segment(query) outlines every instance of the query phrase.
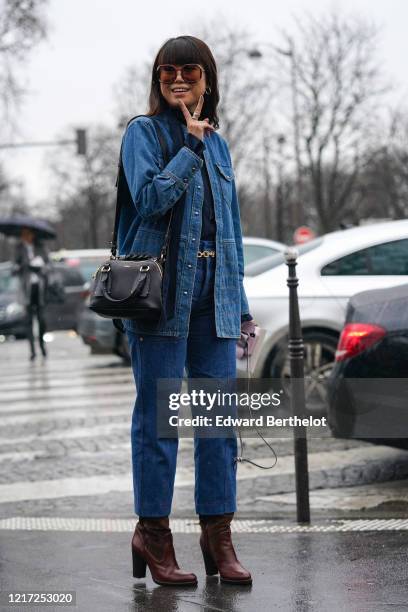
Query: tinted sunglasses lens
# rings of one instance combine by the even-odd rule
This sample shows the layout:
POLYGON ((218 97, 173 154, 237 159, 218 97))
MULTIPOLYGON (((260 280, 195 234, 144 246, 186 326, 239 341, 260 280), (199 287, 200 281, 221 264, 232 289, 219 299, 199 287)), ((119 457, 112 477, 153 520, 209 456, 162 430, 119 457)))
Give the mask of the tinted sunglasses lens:
POLYGON ((174 82, 176 78, 176 71, 174 67, 169 65, 163 65, 158 68, 158 78, 160 82, 165 83, 169 83, 167 84, 174 82))
POLYGON ((183 67, 182 71, 182 75, 183 79, 187 82, 196 82, 200 80, 201 78, 201 67, 196 64, 187 64, 183 67))

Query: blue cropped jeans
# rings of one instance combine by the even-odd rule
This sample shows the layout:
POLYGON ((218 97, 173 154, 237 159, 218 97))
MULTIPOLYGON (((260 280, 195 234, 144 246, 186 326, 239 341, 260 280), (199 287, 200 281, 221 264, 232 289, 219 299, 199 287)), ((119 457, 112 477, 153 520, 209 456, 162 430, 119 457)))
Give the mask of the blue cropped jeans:
MULTIPOLYGON (((134 498, 134 507, 137 515, 148 517, 168 516, 171 511, 178 447, 178 438, 157 438, 157 423, 156 382, 158 378, 183 378, 184 367, 189 378, 236 378, 236 338, 217 338, 215 325, 214 296, 215 257, 202 257, 197 260, 188 337, 150 335, 127 331, 137 395, 132 418, 131 437, 134 498)), ((197 514, 221 514, 236 511, 236 472, 237 442, 235 437, 223 438, 196 438, 194 442, 195 476, 195 507, 197 514)), ((200 240, 200 250, 215 249, 215 241, 200 240)))

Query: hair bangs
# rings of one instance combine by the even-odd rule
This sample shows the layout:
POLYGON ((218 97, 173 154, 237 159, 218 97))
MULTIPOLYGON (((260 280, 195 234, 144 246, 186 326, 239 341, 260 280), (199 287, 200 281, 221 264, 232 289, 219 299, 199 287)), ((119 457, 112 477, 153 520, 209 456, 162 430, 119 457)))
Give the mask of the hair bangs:
POLYGON ((177 37, 169 40, 164 46, 158 58, 157 65, 164 64, 182 65, 188 63, 203 63, 203 60, 198 49, 188 37, 177 37))

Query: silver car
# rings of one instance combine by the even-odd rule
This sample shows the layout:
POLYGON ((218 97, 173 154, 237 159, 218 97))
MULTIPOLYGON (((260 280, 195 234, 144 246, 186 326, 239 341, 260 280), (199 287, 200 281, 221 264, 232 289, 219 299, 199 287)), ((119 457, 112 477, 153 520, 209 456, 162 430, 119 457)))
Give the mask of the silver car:
MULTIPOLYGON (((347 302, 352 295, 360 291, 371 289, 389 287, 408 282, 408 220, 402 220, 366 225, 327 234, 299 247, 297 274, 299 281, 298 292, 305 350, 305 374, 311 379, 306 389, 308 396, 310 409, 321 408, 326 399, 326 381, 332 369, 338 338, 344 322, 347 302)), ((288 290, 287 283, 288 269, 282 255, 276 255, 250 265, 245 272, 244 284, 249 302, 250 310, 256 321, 266 332, 256 362, 250 366, 253 377, 281 378, 283 385, 289 376, 289 367, 287 347, 288 321, 288 290)), ((240 377, 246 375, 246 362, 240 359, 237 364, 240 377)))

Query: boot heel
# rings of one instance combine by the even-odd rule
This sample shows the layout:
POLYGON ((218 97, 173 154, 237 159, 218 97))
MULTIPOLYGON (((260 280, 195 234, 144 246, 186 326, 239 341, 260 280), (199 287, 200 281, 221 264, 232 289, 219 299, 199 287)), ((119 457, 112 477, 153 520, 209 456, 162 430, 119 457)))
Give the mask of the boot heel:
POLYGON ((133 578, 144 578, 146 575, 146 567, 147 563, 132 547, 133 574, 133 578))
POLYGON ((206 551, 202 550, 202 553, 206 572, 207 576, 212 576, 218 574, 218 568, 211 555, 208 551, 206 551))

